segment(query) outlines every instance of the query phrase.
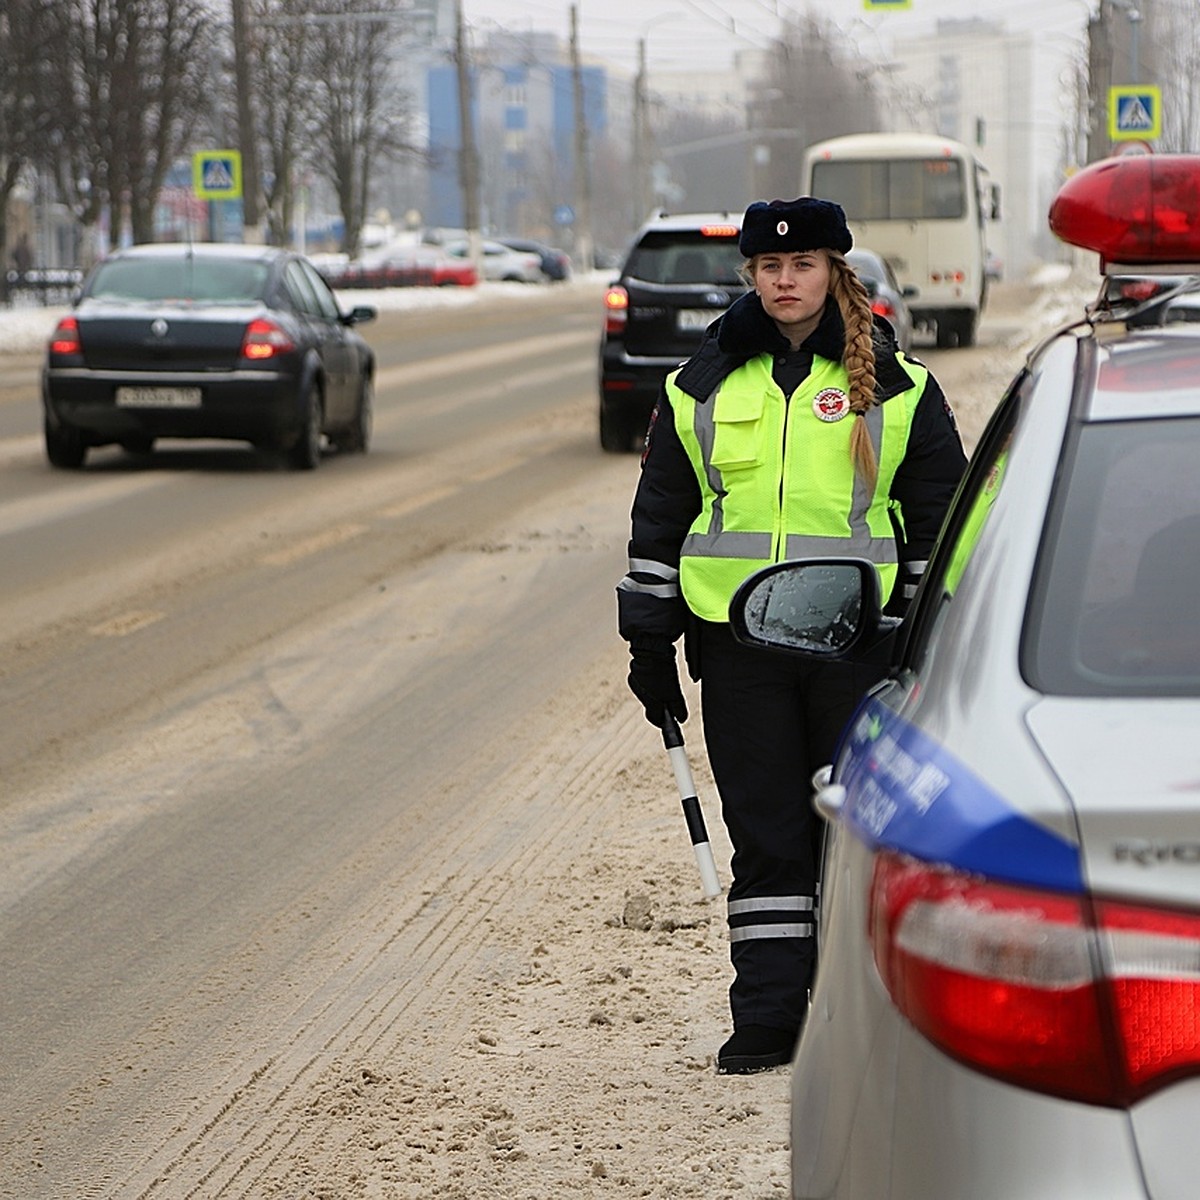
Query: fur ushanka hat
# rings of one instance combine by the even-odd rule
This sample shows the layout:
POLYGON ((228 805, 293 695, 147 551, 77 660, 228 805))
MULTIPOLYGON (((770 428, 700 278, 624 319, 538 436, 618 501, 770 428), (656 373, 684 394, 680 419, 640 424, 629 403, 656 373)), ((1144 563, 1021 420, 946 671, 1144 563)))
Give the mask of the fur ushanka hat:
POLYGON ((794 253, 824 248, 844 253, 852 247, 853 242, 842 207, 834 202, 811 197, 800 197, 792 201, 774 200, 770 202, 756 201, 749 206, 744 214, 738 249, 746 258, 765 253, 794 253))

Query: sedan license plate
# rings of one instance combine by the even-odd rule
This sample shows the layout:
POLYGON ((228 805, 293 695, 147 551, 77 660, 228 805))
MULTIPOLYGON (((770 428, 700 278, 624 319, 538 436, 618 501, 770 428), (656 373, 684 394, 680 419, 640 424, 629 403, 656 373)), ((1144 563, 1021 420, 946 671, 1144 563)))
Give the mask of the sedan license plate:
POLYGON ((711 309, 680 309, 677 315, 678 330, 689 332, 703 331, 721 313, 717 310, 711 309))
POLYGON ((137 408, 186 408, 199 407, 201 403, 201 391, 200 387, 139 386, 117 387, 115 399, 117 406, 137 408))

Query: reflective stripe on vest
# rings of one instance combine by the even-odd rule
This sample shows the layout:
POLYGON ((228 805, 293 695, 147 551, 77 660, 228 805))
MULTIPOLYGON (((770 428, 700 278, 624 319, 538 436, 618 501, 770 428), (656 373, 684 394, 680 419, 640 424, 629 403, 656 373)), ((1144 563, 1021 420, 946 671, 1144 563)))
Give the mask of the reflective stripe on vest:
POLYGON ((771 377, 772 357, 763 354, 731 373, 705 403, 697 403, 677 390, 669 376, 667 390, 680 438, 700 481, 703 505, 683 544, 681 554, 681 586, 690 608, 705 620, 727 621, 729 600, 743 579, 760 567, 785 558, 828 555, 864 557, 878 566, 885 599, 896 581, 897 549, 888 509, 890 486, 905 453, 913 412, 928 375, 924 368, 900 359, 915 386, 868 411, 866 422, 879 466, 877 486, 870 492, 853 469, 849 443, 855 416, 824 422, 814 413, 814 399, 829 388, 848 393, 848 377, 842 364, 815 357, 812 372, 788 401, 771 377))

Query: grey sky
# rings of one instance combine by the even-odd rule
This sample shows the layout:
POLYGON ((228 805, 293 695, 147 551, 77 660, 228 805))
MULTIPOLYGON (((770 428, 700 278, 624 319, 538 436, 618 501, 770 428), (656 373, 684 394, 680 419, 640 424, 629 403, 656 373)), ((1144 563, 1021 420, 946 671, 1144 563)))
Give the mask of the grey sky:
MULTIPOLYGON (((764 48, 778 31, 781 17, 804 13, 810 7, 800 0, 788 3, 783 0, 578 0, 580 39, 584 52, 633 70, 639 38, 646 37, 648 72, 710 68, 728 60, 735 49, 764 48)), ((861 0, 822 0, 810 8, 833 21, 874 60, 887 59, 892 38, 930 30, 938 19, 981 17, 1001 21, 1011 30, 1034 31, 1043 47, 1064 59, 1082 53, 1084 30, 1096 0, 913 0, 909 10, 884 12, 868 11, 861 0)), ((568 37, 570 0, 463 0, 466 19, 479 28, 494 23, 514 29, 547 30, 568 37)))

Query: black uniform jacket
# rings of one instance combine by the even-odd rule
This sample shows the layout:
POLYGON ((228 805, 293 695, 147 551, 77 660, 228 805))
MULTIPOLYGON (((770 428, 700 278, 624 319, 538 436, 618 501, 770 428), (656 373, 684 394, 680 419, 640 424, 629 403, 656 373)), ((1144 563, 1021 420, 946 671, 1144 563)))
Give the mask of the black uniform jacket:
MULTIPOLYGON (((681 595, 661 586, 666 575, 678 570, 682 543, 702 505, 699 483, 676 430, 672 407, 663 393, 653 411, 632 511, 632 535, 628 546, 631 571, 617 591, 620 635, 632 643, 659 644, 676 641, 687 628, 689 615, 681 595)), ((911 593, 932 549, 946 511, 965 468, 966 459, 952 412, 937 382, 930 373, 915 411, 905 456, 894 478, 890 497, 899 504, 904 526, 896 594, 911 593)), ((775 355, 774 377, 788 396, 810 372, 814 355, 840 362, 844 345, 844 327, 838 307, 830 298, 818 327, 794 353, 754 292, 743 295, 707 330, 698 352, 681 367, 676 386, 699 403, 706 403, 724 377, 762 352, 775 355)), ((875 325, 876 403, 883 403, 912 387, 912 380, 898 362, 894 333, 884 320, 875 325)))

